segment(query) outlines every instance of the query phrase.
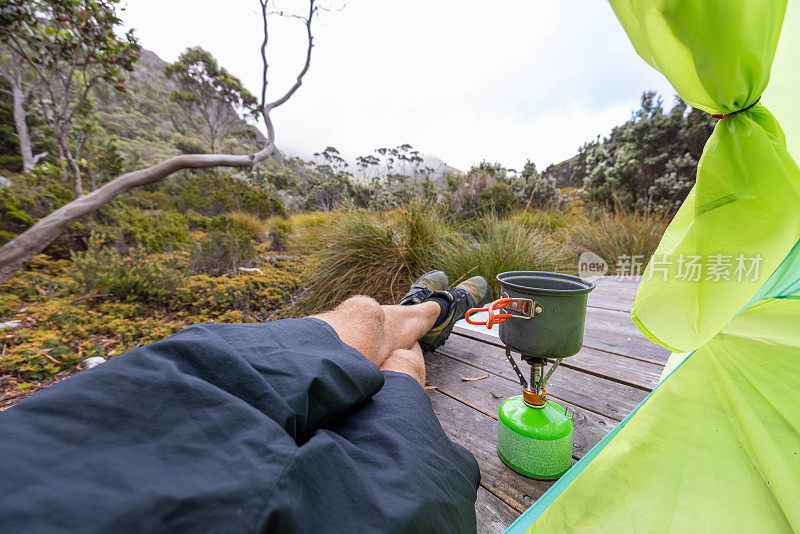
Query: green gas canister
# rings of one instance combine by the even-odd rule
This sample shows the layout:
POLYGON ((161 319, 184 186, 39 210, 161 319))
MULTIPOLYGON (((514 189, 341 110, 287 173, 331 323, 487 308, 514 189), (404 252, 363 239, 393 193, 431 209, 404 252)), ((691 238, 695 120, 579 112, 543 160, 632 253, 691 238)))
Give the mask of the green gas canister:
POLYGON ((484 325, 490 329, 498 323, 500 339, 506 347, 506 357, 519 378, 523 394, 506 399, 500 407, 498 421, 498 455, 505 464, 520 474, 537 479, 557 479, 569 470, 572 464, 573 434, 573 412, 548 399, 545 385, 562 360, 579 352, 582 344, 588 294, 595 288, 593 283, 571 275, 538 271, 514 271, 498 274, 502 297, 483 308, 470 308, 465 317, 468 323, 484 325), (520 360, 530 366, 530 378, 526 379, 512 355, 512 351, 519 354, 520 360), (488 312, 488 319, 479 321, 473 320, 470 316, 477 312, 488 312))
POLYGON ((499 410, 498 427, 498 454, 503 462, 512 469, 524 475, 539 479, 556 479, 563 475, 572 465, 573 433, 573 422, 570 414, 561 406, 551 401, 547 401, 540 407, 529 405, 520 394, 504 401, 499 410))

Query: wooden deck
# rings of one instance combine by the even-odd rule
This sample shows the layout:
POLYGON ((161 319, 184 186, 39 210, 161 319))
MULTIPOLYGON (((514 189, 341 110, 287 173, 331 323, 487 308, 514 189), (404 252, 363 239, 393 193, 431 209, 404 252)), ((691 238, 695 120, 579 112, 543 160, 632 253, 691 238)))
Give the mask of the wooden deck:
MULTIPOLYGON (((504 465, 496 454, 497 416, 500 405, 507 397, 520 394, 520 385, 514 372, 506 359, 502 343, 496 337, 462 322, 464 326, 457 326, 447 343, 435 353, 427 354, 428 383, 436 388, 429 390, 431 401, 444 429, 453 440, 470 450, 478 460, 482 475, 476 506, 479 533, 501 532, 550 487, 553 482, 535 481, 517 474, 504 465), (488 375, 485 379, 470 381, 461 380, 488 375)), ((657 383, 669 352, 641 335, 630 319, 630 312, 639 280, 622 281, 606 276, 589 296, 583 348, 580 353, 565 360, 552 376, 547 387, 549 396, 554 400, 575 410, 573 459, 578 460, 630 413, 657 383)))

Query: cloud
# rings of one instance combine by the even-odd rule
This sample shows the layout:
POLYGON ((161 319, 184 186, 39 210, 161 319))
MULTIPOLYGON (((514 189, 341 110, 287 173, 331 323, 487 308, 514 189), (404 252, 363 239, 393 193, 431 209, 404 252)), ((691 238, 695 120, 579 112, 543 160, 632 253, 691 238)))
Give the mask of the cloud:
MULTIPOLYGON (((290 102, 274 112, 278 147, 306 157, 330 144, 352 157, 379 147, 409 143, 423 152, 434 154, 462 170, 485 158, 518 168, 529 158, 541 167, 573 155, 581 144, 629 118, 643 90, 656 89, 670 102, 672 91, 665 80, 637 57, 607 3, 590 0, 555 2, 548 0, 497 0, 491 3, 463 0, 389 2, 384 0, 355 0, 339 12, 326 14, 317 29, 312 67, 301 89, 290 102)), ((261 31, 256 0, 168 0, 135 0, 122 16, 128 26, 136 28, 143 45, 171 62, 186 46, 200 45, 209 50, 254 92, 259 92, 261 67, 259 53, 261 31)), ((295 21, 276 21, 270 36, 271 95, 289 86, 301 62, 304 49, 302 29, 295 21)), ((283 0, 281 8, 301 7, 304 2, 283 0)))

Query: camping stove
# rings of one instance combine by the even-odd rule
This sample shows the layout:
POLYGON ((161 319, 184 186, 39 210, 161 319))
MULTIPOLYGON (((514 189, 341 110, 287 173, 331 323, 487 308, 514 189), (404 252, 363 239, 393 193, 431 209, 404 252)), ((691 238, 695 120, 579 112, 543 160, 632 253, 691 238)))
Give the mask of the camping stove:
POLYGON ((492 328, 494 324, 499 324, 499 337, 505 345, 506 357, 519 378, 523 394, 506 399, 500 407, 498 421, 498 454, 503 462, 518 473, 538 479, 558 479, 572 466, 573 432, 573 413, 547 398, 546 384, 563 359, 579 352, 582 342, 588 293, 595 288, 593 283, 565 274, 534 271, 515 271, 498 274, 497 278, 501 287, 502 297, 483 308, 470 308, 465 317, 468 323, 492 328), (528 381, 513 357, 512 352, 520 354, 521 361, 531 366, 528 381), (488 319, 484 322, 473 321, 469 315, 479 311, 488 312, 488 319))

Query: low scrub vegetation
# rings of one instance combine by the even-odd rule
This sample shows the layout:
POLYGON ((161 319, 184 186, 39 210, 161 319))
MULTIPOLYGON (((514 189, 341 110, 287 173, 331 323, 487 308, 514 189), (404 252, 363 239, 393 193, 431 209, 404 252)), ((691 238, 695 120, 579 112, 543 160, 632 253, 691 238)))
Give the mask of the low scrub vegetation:
POLYGON ((109 248, 90 249, 75 257, 74 261, 53 259, 40 255, 2 287, 0 299, 0 315, 15 326, 2 332, 2 357, 0 361, 0 375, 11 375, 22 381, 45 379, 59 372, 72 369, 88 356, 111 357, 145 344, 162 339, 189 325, 213 322, 262 322, 277 315, 301 286, 302 265, 299 261, 285 258, 259 260, 257 272, 244 272, 224 277, 188 274, 186 261, 178 257, 145 256, 140 253, 125 257, 109 248))
MULTIPOLYGON (((579 254, 589 250, 607 260, 612 275, 619 256, 651 256, 668 222, 664 211, 632 211, 619 204, 610 209, 587 203, 579 190, 555 187, 553 180, 529 164, 515 177, 500 166, 483 163, 465 174, 434 185, 430 179, 405 179, 395 174, 390 181, 360 184, 347 180, 324 181, 337 173, 331 166, 318 171, 301 165, 310 183, 288 165, 271 164, 247 173, 187 173, 121 196, 92 216, 73 225, 59 239, 0 288, 0 370, 4 381, 21 387, 81 368, 81 362, 88 356, 111 357, 169 335, 187 325, 208 322, 253 322, 322 311, 355 294, 367 294, 384 303, 396 302, 418 275, 430 269, 445 269, 453 284, 476 274, 488 278, 497 297, 496 274, 510 270, 553 270, 575 274, 579 254), (315 209, 298 213, 298 207, 315 209)), ((45 214, 69 201, 71 194, 58 169, 45 166, 35 175, 8 174, 10 184, 0 188, 0 243, 11 239, 45 214)))
MULTIPOLYGON (((332 211, 305 212, 288 215, 276 203, 278 197, 242 180, 212 174, 176 178, 161 185, 131 192, 69 230, 61 239, 0 287, 0 322, 11 323, 0 332, 0 375, 21 385, 80 368, 81 362, 88 356, 110 357, 166 336, 190 324, 220 321, 253 322, 290 315, 297 316, 330 308, 353 294, 368 294, 385 303, 396 302, 420 273, 433 269, 445 269, 453 283, 478 274, 490 280, 497 297, 496 274, 509 270, 552 270, 575 273, 578 255, 586 249, 602 256, 613 269, 618 255, 651 255, 666 225, 666 218, 658 213, 593 210, 574 201, 568 209, 524 207, 519 201, 495 211, 496 202, 462 198, 462 209, 436 198, 419 199, 386 211, 354 207, 332 211), (228 195, 205 192, 222 191, 235 182, 228 195)), ((16 188, 3 188, 4 231, 10 236, 34 222, 43 213, 66 200, 57 186, 13 176, 16 188)))
MULTIPOLYGON (((169 335, 190 324, 213 322, 259 322, 278 316, 302 286, 303 263, 297 258, 272 252, 271 228, 287 218, 278 198, 270 193, 222 174, 175 178, 157 186, 134 191, 111 203, 94 216, 75 225, 58 241, 0 287, 0 353, 0 377, 25 386, 31 380, 43 380, 79 367, 81 361, 90 356, 110 357, 169 335)), ((4 238, 9 239, 49 211, 70 199, 57 186, 61 176, 39 176, 34 180, 22 175, 9 175, 13 185, 1 188, 4 238)))

